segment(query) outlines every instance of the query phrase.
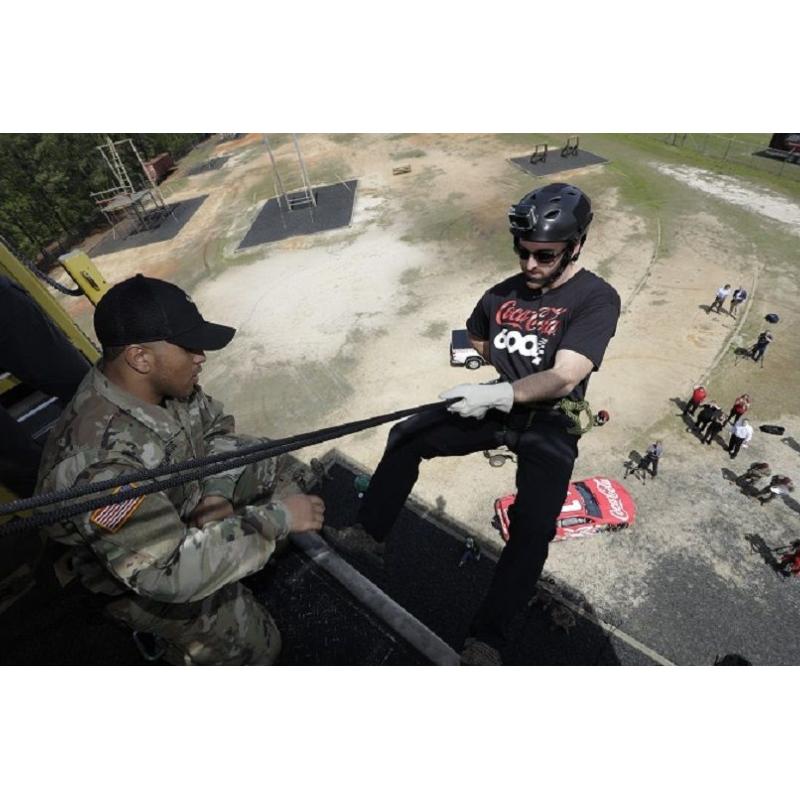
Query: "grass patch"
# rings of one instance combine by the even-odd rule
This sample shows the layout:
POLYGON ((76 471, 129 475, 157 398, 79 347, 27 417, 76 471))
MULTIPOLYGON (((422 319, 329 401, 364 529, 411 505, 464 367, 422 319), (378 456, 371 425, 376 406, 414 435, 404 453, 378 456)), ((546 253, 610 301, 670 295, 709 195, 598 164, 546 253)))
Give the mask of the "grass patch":
POLYGON ((337 144, 348 144, 355 140, 361 134, 349 133, 338 133, 336 134, 328 134, 327 137, 328 139, 337 144))
POLYGON ((701 153, 689 146, 677 147, 650 136, 629 134, 617 137, 637 150, 667 163, 693 166, 725 175, 744 179, 800 199, 800 168, 781 162, 748 155, 744 161, 723 160, 725 140, 701 134, 696 134, 695 145, 702 148, 705 141, 709 149, 701 153), (783 174, 773 174, 782 168, 783 174))
POLYGON ((390 155, 390 158, 394 160, 403 160, 423 157, 427 155, 426 151, 419 149, 411 149, 397 152, 390 155))

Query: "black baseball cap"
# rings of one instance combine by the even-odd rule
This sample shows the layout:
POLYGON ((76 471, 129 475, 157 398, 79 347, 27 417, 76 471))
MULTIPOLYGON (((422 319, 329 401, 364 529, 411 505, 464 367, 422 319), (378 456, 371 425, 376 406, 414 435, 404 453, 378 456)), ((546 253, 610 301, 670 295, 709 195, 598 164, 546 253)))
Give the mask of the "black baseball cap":
POLYGON ((100 299, 95 309, 94 324, 96 334, 102 346, 109 347, 163 340, 190 350, 218 350, 224 348, 234 336, 237 329, 205 321, 191 298, 180 287, 165 281, 138 274, 114 286, 100 299))

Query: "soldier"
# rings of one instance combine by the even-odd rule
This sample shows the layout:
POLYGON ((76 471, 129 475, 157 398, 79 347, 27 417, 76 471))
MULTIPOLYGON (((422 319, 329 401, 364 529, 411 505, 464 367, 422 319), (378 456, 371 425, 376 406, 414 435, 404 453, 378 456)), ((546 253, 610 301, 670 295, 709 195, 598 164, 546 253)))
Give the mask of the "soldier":
MULTIPOLYGON (((267 610, 238 581, 263 567, 280 541, 292 531, 320 530, 325 506, 319 497, 295 493, 273 458, 71 517, 48 529, 49 536, 72 548, 72 566, 90 591, 116 598, 105 608, 111 616, 165 644, 164 659, 173 663, 202 664, 274 663, 280 648, 280 634, 267 610)), ((230 451, 258 441, 235 435, 233 418, 198 386, 206 351, 224 348, 234 335, 235 329, 205 321, 189 296, 174 284, 138 275, 112 287, 97 305, 94 322, 104 357, 86 376, 48 438, 39 474, 38 492, 50 492, 119 477, 139 470, 230 451)))

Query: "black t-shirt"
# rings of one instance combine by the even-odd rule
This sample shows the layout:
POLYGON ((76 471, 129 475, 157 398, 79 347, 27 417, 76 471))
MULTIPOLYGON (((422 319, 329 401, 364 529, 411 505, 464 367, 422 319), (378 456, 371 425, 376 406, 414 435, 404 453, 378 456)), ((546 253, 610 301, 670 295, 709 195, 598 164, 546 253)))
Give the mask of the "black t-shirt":
MULTIPOLYGON (((600 277, 585 270, 580 270, 564 284, 545 293, 528 288, 522 273, 505 280, 488 290, 477 304, 465 326, 474 338, 489 342, 491 363, 505 380, 512 381, 552 368, 558 349, 568 349, 583 355, 593 362, 595 371, 600 367, 607 345, 615 333, 620 310, 620 299, 616 290, 600 277)), ((588 381, 588 375, 568 396, 574 399, 584 399, 588 381)))

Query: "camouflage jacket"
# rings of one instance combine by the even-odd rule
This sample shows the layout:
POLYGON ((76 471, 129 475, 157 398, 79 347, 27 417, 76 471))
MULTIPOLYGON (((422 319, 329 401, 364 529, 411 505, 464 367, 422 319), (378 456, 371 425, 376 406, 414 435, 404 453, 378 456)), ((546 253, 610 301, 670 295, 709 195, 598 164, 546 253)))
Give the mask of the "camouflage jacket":
MULTIPOLYGON (((136 499, 64 520, 49 528, 47 533, 59 542, 90 549, 116 581, 84 582, 94 591, 117 593, 127 587, 141 595, 165 602, 187 602, 202 599, 219 589, 262 568, 276 547, 274 542, 288 534, 289 514, 281 502, 244 506, 233 516, 195 528, 187 520, 202 496, 219 495, 232 499, 236 482, 244 466, 136 499)), ((240 443, 234 433, 234 417, 224 414, 221 406, 197 387, 187 401, 167 399, 162 407, 144 403, 116 386, 95 366, 87 375, 48 437, 39 472, 37 494, 118 477, 135 471, 231 450, 240 443)), ((261 462, 268 489, 275 476, 275 461, 261 462)))

